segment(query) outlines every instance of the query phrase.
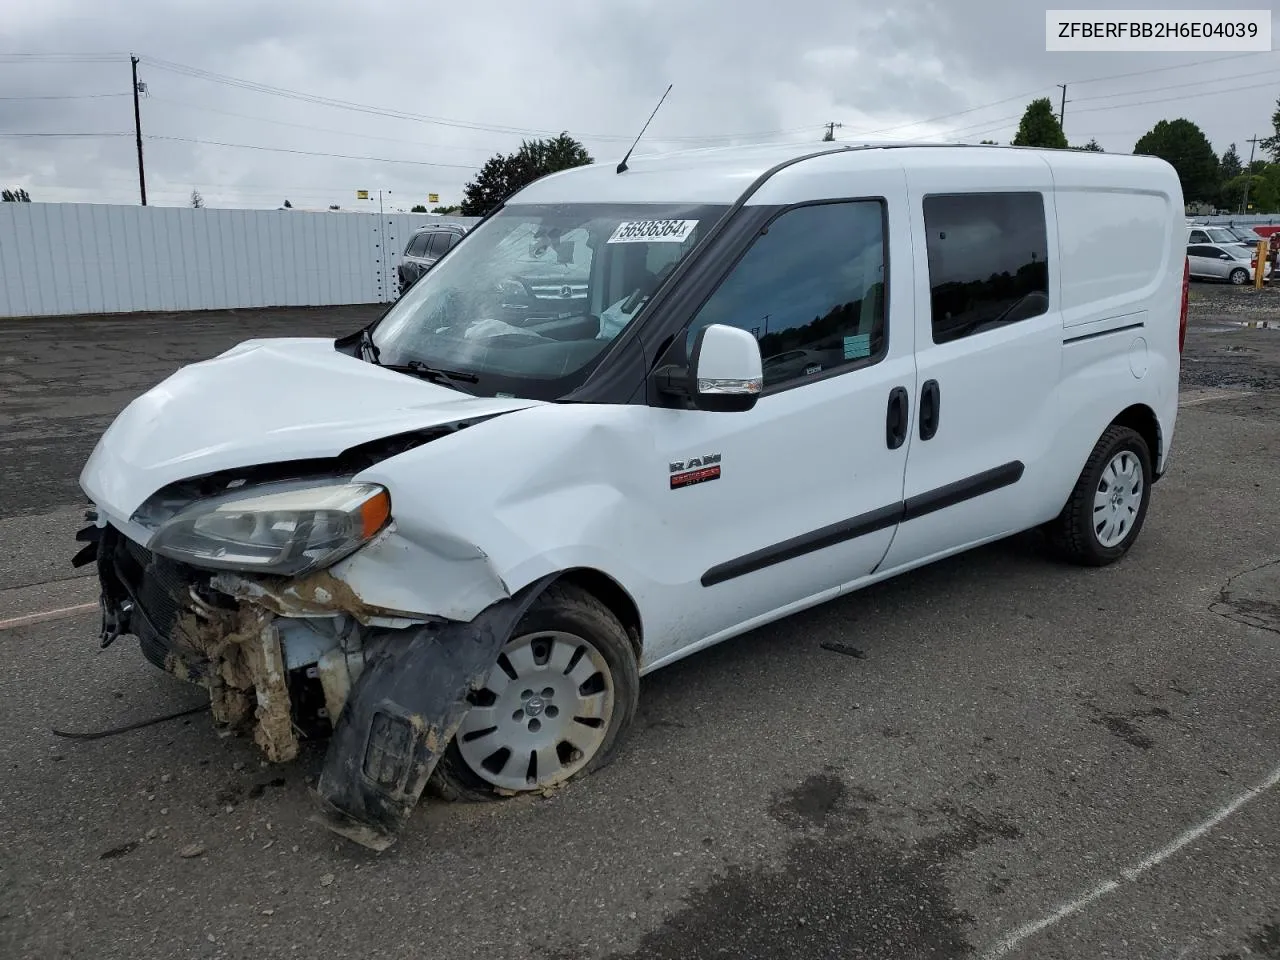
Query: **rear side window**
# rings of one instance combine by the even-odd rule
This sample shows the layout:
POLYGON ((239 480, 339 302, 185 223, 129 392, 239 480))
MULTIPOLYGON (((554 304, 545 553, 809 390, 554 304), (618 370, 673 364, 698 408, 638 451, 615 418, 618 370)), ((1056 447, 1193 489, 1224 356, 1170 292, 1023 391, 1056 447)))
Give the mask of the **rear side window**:
POLYGON ((420 257, 424 255, 429 238, 429 234, 418 234, 412 238, 405 252, 405 256, 411 256, 420 257))
POLYGON ((438 258, 446 252, 450 245, 452 235, 448 233, 438 232, 430 235, 430 244, 427 251, 426 256, 438 258))
POLYGON ((698 312, 688 332, 686 348, 690 352, 698 331, 711 324, 724 324, 748 330, 756 336, 760 346, 765 387, 798 384, 817 375, 881 357, 885 346, 885 275, 886 257, 885 208, 879 199, 825 203, 796 207, 782 214, 768 226, 698 312))
POLYGON ((1188 256, 1217 258, 1220 252, 1215 248, 1208 246, 1198 245, 1189 246, 1187 252, 1188 256))
POLYGON ((936 195, 926 196, 923 202, 931 292, 932 341, 939 344, 1045 314, 1048 310, 1047 230, 1043 198, 1039 192, 1011 192, 936 195))

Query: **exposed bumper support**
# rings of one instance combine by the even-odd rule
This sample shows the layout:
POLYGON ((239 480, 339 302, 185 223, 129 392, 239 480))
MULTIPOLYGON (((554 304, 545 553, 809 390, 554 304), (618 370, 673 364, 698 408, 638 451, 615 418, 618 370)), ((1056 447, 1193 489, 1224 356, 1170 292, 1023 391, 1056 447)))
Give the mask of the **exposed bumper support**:
POLYGON ((314 819, 339 834, 377 851, 388 848, 413 811, 436 765, 469 708, 467 693, 480 688, 520 617, 552 578, 548 576, 490 607, 468 623, 433 624, 396 632, 371 659, 354 686, 336 726, 315 792, 320 811, 314 819))

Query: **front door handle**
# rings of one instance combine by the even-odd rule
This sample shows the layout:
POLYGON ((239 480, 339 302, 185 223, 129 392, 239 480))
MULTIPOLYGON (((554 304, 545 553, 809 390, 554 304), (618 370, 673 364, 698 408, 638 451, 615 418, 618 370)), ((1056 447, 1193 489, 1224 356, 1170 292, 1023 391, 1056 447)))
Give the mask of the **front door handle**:
POLYGON ((886 430, 886 441, 889 449, 897 449, 904 443, 907 435, 909 419, 909 395, 904 387, 899 386, 892 389, 888 400, 886 430))
POLYGON ((926 441, 932 438, 937 432, 940 416, 940 389, 936 380, 929 380, 922 386, 920 405, 920 420, 919 431, 921 440, 926 441))

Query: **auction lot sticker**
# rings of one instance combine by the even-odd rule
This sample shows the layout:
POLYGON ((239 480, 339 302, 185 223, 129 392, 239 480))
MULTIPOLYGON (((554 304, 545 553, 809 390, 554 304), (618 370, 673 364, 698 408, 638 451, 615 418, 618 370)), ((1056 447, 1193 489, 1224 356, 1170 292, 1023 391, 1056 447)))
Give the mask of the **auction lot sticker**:
POLYGON ((632 221, 620 223, 607 242, 611 243, 645 242, 684 242, 698 224, 699 220, 651 220, 649 221, 632 221))

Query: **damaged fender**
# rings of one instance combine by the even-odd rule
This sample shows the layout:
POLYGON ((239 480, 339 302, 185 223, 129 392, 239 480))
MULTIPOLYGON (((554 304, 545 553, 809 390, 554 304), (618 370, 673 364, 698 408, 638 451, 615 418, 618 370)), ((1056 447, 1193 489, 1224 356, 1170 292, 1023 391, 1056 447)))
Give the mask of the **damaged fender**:
POLYGON ((357 680, 336 723, 315 794, 321 812, 314 819, 336 833, 375 850, 387 849, 410 816, 434 769, 469 709, 467 694, 480 688, 518 621, 555 576, 546 576, 487 608, 469 622, 430 624, 395 632, 380 650, 371 653, 368 664, 357 680))

